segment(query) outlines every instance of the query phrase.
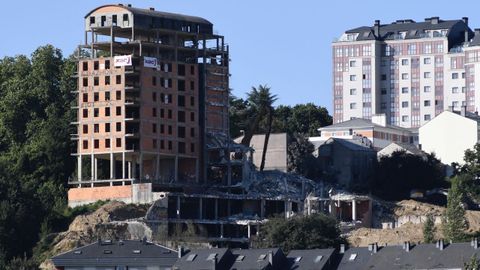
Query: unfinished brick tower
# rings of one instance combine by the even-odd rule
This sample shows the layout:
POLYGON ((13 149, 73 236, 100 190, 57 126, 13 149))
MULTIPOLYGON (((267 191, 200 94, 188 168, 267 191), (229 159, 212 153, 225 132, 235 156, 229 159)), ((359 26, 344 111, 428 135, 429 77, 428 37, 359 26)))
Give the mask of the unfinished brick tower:
POLYGON ((98 7, 85 16, 85 42, 80 47, 81 54, 78 63, 78 114, 78 133, 73 136, 78 142, 76 155, 78 162, 77 178, 70 181, 69 204, 76 205, 103 199, 121 199, 126 201, 139 192, 131 188, 132 183, 153 183, 156 187, 192 184, 203 184, 207 174, 208 136, 228 140, 229 129, 228 116, 228 91, 229 87, 228 56, 228 47, 224 42, 224 37, 214 34, 212 23, 202 18, 156 11, 152 8, 141 9, 119 4, 98 7))

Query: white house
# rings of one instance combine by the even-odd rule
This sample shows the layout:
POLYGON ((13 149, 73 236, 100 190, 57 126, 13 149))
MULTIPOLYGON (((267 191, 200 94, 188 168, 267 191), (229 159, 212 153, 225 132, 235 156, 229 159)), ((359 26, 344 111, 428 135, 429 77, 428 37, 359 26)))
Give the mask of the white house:
POLYGON ((445 111, 441 113, 423 126, 419 128, 419 142, 422 150, 428 153, 434 152, 441 162, 448 165, 454 162, 462 164, 465 150, 470 149, 479 141, 479 128, 480 116, 473 113, 466 112, 464 107, 461 112, 445 111))

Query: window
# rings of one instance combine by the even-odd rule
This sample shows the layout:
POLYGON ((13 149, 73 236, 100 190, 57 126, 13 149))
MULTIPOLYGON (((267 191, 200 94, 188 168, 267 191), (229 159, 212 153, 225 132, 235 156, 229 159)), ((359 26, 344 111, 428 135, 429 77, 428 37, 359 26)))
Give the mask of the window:
POLYGON ((459 88, 457 87, 452 87, 452 93, 459 93, 459 88))
POLYGON ((190 81, 190 90, 193 90, 191 91, 195 90, 195 82, 194 81, 190 81))
POLYGON ((452 104, 453 107, 455 108, 459 107, 459 102, 457 101, 453 101, 452 104))
POLYGON ((465 79, 465 72, 462 72, 461 75, 462 79, 465 79))
POLYGON ((404 94, 408 94, 409 90, 408 87, 402 87, 401 93, 402 92, 404 94))
POLYGON ((402 108, 407 108, 408 106, 408 101, 404 101, 403 103, 402 101, 402 108))
POLYGON ((89 22, 90 20, 90 25, 95 24, 95 16, 91 16, 89 19, 90 19, 89 22))
POLYGON ((110 139, 105 139, 105 148, 110 148, 110 139))
POLYGON ((99 77, 94 77, 94 86, 98 86, 99 84, 99 77))
POLYGON ((178 152, 181 153, 185 153, 186 151, 185 147, 185 143, 183 142, 178 142, 178 152))
POLYGON ((94 148, 97 149, 99 148, 99 140, 97 139, 95 140, 94 141, 94 148))
POLYGON ((407 80, 409 78, 408 73, 402 73, 402 78, 403 80, 407 80))
POLYGON ((172 130, 173 130, 171 125, 168 125, 168 135, 172 135, 172 130))
POLYGON ((178 111, 178 113, 177 118, 178 122, 185 122, 185 112, 183 111, 178 111))
POLYGON ((169 109, 168 112, 168 119, 172 119, 172 110, 169 109))
POLYGON ((431 44, 425 44, 424 51, 424 53, 428 54, 432 53, 432 48, 431 44))
POLYGON ((83 149, 88 149, 88 140, 83 140, 83 149))
POLYGON ((190 115, 190 121, 193 121, 191 122, 195 121, 195 116, 194 112, 191 112, 190 115))
POLYGON ((424 58, 424 64, 431 64, 431 58, 424 58))
POLYGON ((155 103, 157 99, 157 97, 156 92, 153 92, 152 95, 152 99, 155 103))
POLYGON ((350 90, 350 95, 356 95, 357 92, 355 88, 351 89, 350 90))
POLYGON ((86 78, 83 78, 83 86, 86 87, 88 86, 88 78, 84 77, 86 78))
POLYGON ((156 108, 152 108, 152 117, 157 117, 157 112, 156 108))
POLYGON ((178 64, 178 75, 181 76, 185 76, 185 65, 181 64, 178 64))
POLYGON ((430 100, 425 100, 424 102, 424 106, 427 107, 429 107, 431 104, 430 100))
POLYGON ((110 93, 111 92, 107 91, 104 93, 105 99, 105 101, 109 101, 110 99, 110 93))
POLYGON ((357 65, 355 60, 351 60, 353 61, 350 61, 349 66, 352 67, 356 67, 357 65))
POLYGON ((121 147, 121 138, 116 138, 116 147, 121 147))
POLYGON ((195 128, 190 128, 190 137, 193 137, 191 138, 195 137, 195 128))
POLYGON ((156 149, 157 147, 157 141, 158 140, 154 139, 152 141, 152 148, 156 149))
POLYGON ((381 88, 381 95, 386 95, 387 93, 387 89, 385 88, 381 88))
POLYGON ((88 102, 88 93, 84 93, 83 96, 82 102, 83 101, 84 102, 88 102))
POLYGON ((402 122, 408 122, 409 120, 409 116, 405 115, 403 115, 402 118, 402 122))
POLYGON ((116 84, 121 84, 121 75, 116 75, 116 84))
POLYGON ((195 100, 193 96, 191 97, 190 98, 190 106, 192 106, 192 108, 195 104, 195 100))
POLYGON ((121 91, 116 91, 116 100, 121 100, 121 91))
POLYGON ((178 98, 178 106, 183 107, 185 107, 185 96, 181 95, 179 95, 178 98))
POLYGON ((94 117, 99 117, 99 108, 94 108, 94 117))
POLYGON ((350 81, 356 81, 356 75, 350 75, 350 81))
POLYGON ((123 113, 121 113, 121 108, 122 107, 118 106, 116 108, 116 115, 119 116, 123 113))
POLYGON ((129 21, 129 17, 128 14, 123 14, 123 21, 129 21))
POLYGON ((110 107, 105 107, 105 116, 110 116, 110 107))
POLYGON ((387 80, 387 75, 385 74, 381 74, 381 80, 383 81, 387 80))
POLYGON ((196 144, 192 143, 190 145, 190 150, 192 153, 195 152, 195 145, 196 144))
POLYGON ((87 134, 88 132, 88 125, 83 125, 83 134, 87 134))
POLYGON ((106 76, 104 77, 105 85, 110 85, 110 76, 106 76))
POLYGON ((164 110, 162 107, 160 110, 160 117, 163 118, 164 118, 164 110))
POLYGON ((190 68, 190 75, 195 75, 195 69, 193 65, 191 65, 190 68))
POLYGON ((177 134, 179 138, 185 138, 185 127, 181 126, 180 125, 177 129, 178 134, 177 134))
POLYGON ((429 114, 425 114, 424 116, 424 120, 427 121, 431 120, 431 115, 429 114))
POLYGON ((168 150, 172 150, 172 141, 168 141, 168 150))
POLYGON ((164 140, 160 140, 160 148, 163 149, 165 148, 164 140))
POLYGON ((452 73, 452 79, 458 79, 458 73, 452 73))
POLYGON ((152 76, 152 85, 155 86, 156 86, 157 82, 156 81, 156 77, 154 76, 152 76))
POLYGON ((84 71, 88 71, 88 62, 83 62, 82 65, 82 70, 84 71))
POLYGON ((408 44, 407 46, 407 50, 409 55, 416 54, 416 44, 408 44))
POLYGON ((424 92, 426 93, 431 92, 431 86, 424 86, 424 92))
POLYGON ((87 118, 88 116, 88 109, 83 109, 83 118, 87 118))
POLYGON ((94 124, 94 133, 99 133, 99 124, 94 124))
POLYGON ((407 59, 402 59, 401 62, 402 66, 405 66, 409 64, 409 60, 407 59))
POLYGON ((431 73, 429 72, 424 72, 424 78, 431 78, 431 73))
POLYGON ((356 109, 356 103, 350 103, 350 109, 356 109))
POLYGON ((177 81, 178 85, 177 84, 178 91, 185 91, 185 80, 179 80, 177 81))
POLYGON ((100 101, 99 100, 99 93, 98 92, 94 92, 94 102, 100 101))
POLYGON ((94 61, 94 70, 98 70, 99 68, 99 62, 98 61, 94 61))
POLYGON ((157 133, 157 126, 154 122, 152 125, 152 133, 157 133))
POLYGON ((121 122, 117 122, 116 125, 116 130, 117 132, 121 132, 122 128, 121 130, 121 122))
POLYGON ((160 133, 163 134, 164 134, 165 131, 164 124, 161 124, 160 127, 160 133))
POLYGON ((110 69, 110 60, 105 60, 105 69, 110 69))
POLYGON ((466 87, 462 87, 462 93, 465 93, 466 89, 466 87))

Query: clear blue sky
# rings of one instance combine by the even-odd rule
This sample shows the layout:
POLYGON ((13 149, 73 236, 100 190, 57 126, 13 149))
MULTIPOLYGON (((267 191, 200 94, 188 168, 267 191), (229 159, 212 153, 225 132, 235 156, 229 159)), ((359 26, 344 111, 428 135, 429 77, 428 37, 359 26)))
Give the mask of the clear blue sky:
MULTIPOLYGON (((130 3, 134 6, 143 8, 154 7, 158 10, 199 16, 210 20, 218 33, 225 36, 231 52, 231 87, 234 95, 242 97, 253 85, 268 84, 279 98, 276 104, 291 104, 311 102, 327 107, 331 111, 332 104, 331 97, 331 42, 345 30, 364 25, 373 25, 374 19, 380 19, 383 24, 398 19, 412 19, 419 21, 426 17, 437 16, 446 19, 459 19, 464 16, 470 17, 470 28, 480 28, 480 1, 410 0, 395 1, 361 0, 327 1, 316 0, 294 1, 272 0, 268 1, 254 0, 229 1, 225 0, 172 0, 168 1, 156 0, 132 0, 124 3, 130 3)), ((120 2, 85 0, 52 0, 34 1, 10 0, 2 2, 0 20, 0 57, 31 53, 38 46, 51 44, 62 49, 64 55, 69 55, 83 39, 83 16, 92 9, 100 5, 120 2)))

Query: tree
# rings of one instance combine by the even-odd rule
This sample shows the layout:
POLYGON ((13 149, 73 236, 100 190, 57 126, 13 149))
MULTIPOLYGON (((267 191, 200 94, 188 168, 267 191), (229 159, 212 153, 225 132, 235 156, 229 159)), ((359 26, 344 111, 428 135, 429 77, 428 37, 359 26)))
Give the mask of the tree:
POLYGON ((469 262, 464 263, 464 269, 467 270, 476 270, 480 269, 480 262, 478 258, 477 259, 476 254, 473 254, 470 259, 469 262))
POLYGON ((242 135, 242 130, 244 133, 248 125, 247 117, 248 113, 247 109, 248 103, 247 101, 241 98, 238 98, 230 94, 229 99, 229 112, 230 134, 233 139, 242 135))
POLYGON ((310 249, 335 247, 344 241, 340 236, 340 231, 337 220, 332 217, 322 214, 316 214, 309 216, 302 216, 285 219, 281 217, 272 218, 261 227, 258 238, 253 244, 258 248, 268 248, 279 247, 286 252, 293 249, 310 249))
POLYGON ((451 179, 451 187, 448 192, 447 199, 447 207, 444 214, 443 221, 443 233, 445 238, 453 242, 457 242, 465 240, 465 231, 468 227, 467 221, 465 217, 465 211, 463 203, 463 198, 464 196, 461 189, 462 183, 464 180, 464 176, 457 176, 451 179))
POLYGON ((313 155, 314 150, 314 146, 308 139, 305 135, 301 134, 295 133, 292 137, 288 145, 287 152, 287 161, 288 171, 297 173, 312 179, 318 176, 318 166, 316 166, 316 159, 313 155))
POLYGON ((455 175, 462 175, 462 189, 466 196, 474 201, 479 202, 480 200, 480 186, 477 179, 480 179, 480 144, 478 143, 471 149, 466 149, 464 157, 465 164, 459 168, 459 166, 455 166, 455 175))
POLYGON ((423 235, 424 243, 433 243, 435 240, 435 232, 436 230, 433 217, 432 215, 427 215, 427 219, 424 224, 423 229, 423 235))
POLYGON ((370 190, 376 195, 386 200, 400 200, 409 198, 411 189, 419 189, 426 190, 438 187, 443 187, 448 184, 444 180, 444 169, 442 163, 432 154, 428 154, 424 156, 413 155, 402 151, 397 151, 388 156, 382 156, 376 166, 375 174, 370 185, 370 190))
POLYGON ((266 104, 267 106, 266 110, 267 114, 266 120, 267 122, 267 132, 266 130, 265 136, 262 154, 261 163, 259 170, 263 171, 265 165, 266 155, 268 147, 269 138, 271 133, 272 128, 272 124, 274 115, 274 111, 273 104, 277 99, 275 95, 272 95, 268 100, 269 104, 266 104))

